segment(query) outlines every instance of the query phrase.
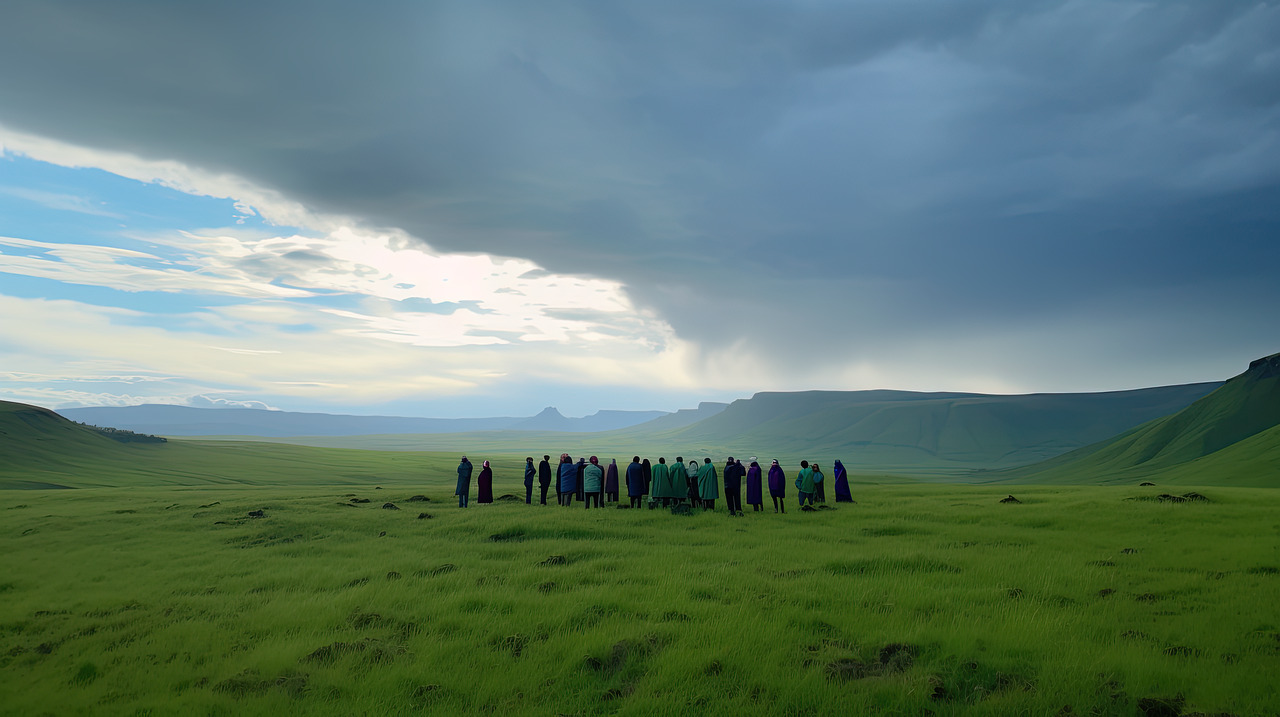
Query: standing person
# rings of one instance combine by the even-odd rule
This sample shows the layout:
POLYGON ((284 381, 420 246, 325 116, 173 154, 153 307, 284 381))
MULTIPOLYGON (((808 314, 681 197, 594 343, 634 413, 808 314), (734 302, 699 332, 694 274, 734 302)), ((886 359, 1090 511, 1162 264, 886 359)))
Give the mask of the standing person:
POLYGON ((812 503, 812 496, 814 489, 814 485, 812 479, 812 474, 807 460, 801 460, 801 470, 796 480, 796 486, 799 492, 799 504, 802 509, 807 502, 812 503))
POLYGON ((639 456, 635 456, 627 468, 626 473, 626 482, 631 508, 639 508, 641 503, 641 498, 643 487, 643 471, 639 456))
POLYGON ((813 498, 815 503, 826 503, 826 498, 825 485, 823 479, 825 476, 820 472, 816 463, 812 463, 811 468, 814 474, 814 480, 815 490, 813 498))
POLYGON ((600 467, 596 456, 591 456, 589 463, 585 467, 583 473, 584 499, 584 508, 590 509, 593 499, 597 508, 602 508, 601 498, 603 490, 604 470, 600 467))
POLYGON ((818 501, 819 495, 823 499, 819 502, 825 502, 825 491, 823 487, 825 477, 816 462, 811 465, 811 474, 815 489, 814 500, 818 501))
POLYGON ((670 476, 670 480, 672 485, 674 502, 678 504, 687 499, 691 499, 692 495, 689 485, 687 469, 682 456, 677 456, 669 468, 670 476))
POLYGON ((455 495, 459 497, 459 508, 465 508, 468 504, 472 471, 472 465, 469 461, 466 456, 462 456, 457 472, 458 477, 456 486, 455 495))
POLYGON ((758 512, 762 511, 762 472, 756 458, 753 457, 747 470, 746 475, 746 501, 753 506, 753 512, 758 512))
MULTIPOLYGON (((547 492, 552 480, 552 471, 549 463, 550 455, 544 455, 543 459, 539 464, 538 469, 538 473, 540 489, 540 505, 546 505, 547 496, 547 492)), ((559 494, 558 485, 557 487, 557 499, 559 494)))
POLYGON ((689 496, 692 507, 701 507, 702 502, 700 494, 698 478, 699 474, 699 465, 696 459, 691 459, 686 466, 689 496))
POLYGON ((719 489, 717 472, 710 458, 705 458, 704 463, 698 470, 698 481, 699 497, 705 510, 714 511, 715 500, 719 498, 719 489))
POLYGON ((642 477, 642 484, 643 488, 642 497, 650 495, 652 479, 652 468, 649 459, 644 458, 641 465, 642 477))
POLYGON ((527 457, 526 462, 524 478, 524 483, 526 490, 526 505, 532 504, 532 498, 534 482, 537 475, 537 471, 534 465, 532 457, 527 457))
POLYGON ((770 494, 774 505, 774 510, 775 514, 779 512, 785 513, 785 483, 786 485, 785 473, 779 464, 778 460, 774 459, 769 470, 768 477, 768 482, 770 494))
POLYGON ((584 474, 587 463, 585 458, 580 457, 576 466, 577 474, 576 490, 577 498, 580 502, 585 502, 585 493, 584 474))
POLYGON ((571 457, 566 453, 561 455, 558 474, 559 504, 566 507, 571 505, 573 497, 577 490, 577 468, 573 463, 571 457))
POLYGON ((616 459, 611 459, 610 464, 607 469, 605 480, 605 498, 606 502, 617 502, 619 495, 619 475, 616 463, 616 459))
POLYGON ((483 504, 491 504, 493 501, 493 493, 492 489, 493 475, 489 461, 483 461, 482 469, 477 480, 477 487, 478 493, 477 502, 483 504))
POLYGON ((664 457, 659 457, 657 464, 652 466, 652 497, 664 507, 668 505, 673 495, 671 487, 670 474, 664 457))
POLYGON ((723 473, 724 493, 728 511, 730 517, 737 516, 741 511, 741 490, 742 478, 745 473, 740 462, 729 456, 723 473))
POLYGON ((840 460, 834 460, 834 491, 836 502, 853 502, 848 481, 847 471, 840 460))

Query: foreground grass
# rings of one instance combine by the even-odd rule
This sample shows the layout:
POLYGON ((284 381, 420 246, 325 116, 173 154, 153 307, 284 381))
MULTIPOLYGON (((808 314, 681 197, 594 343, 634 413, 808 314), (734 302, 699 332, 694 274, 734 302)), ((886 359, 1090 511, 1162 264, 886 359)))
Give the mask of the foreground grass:
POLYGON ((1158 488, 855 486, 859 504, 815 513, 672 516, 664 511, 570 510, 505 502, 459 510, 443 477, 424 487, 404 480, 320 487, 130 488, 9 492, 0 513, 0 712, 8 714, 406 714, 415 713, 642 714, 733 713, 1136 714, 1145 699, 1182 697, 1182 711, 1252 715, 1280 711, 1273 678, 1280 673, 1280 531, 1275 490, 1201 488, 1212 502, 1157 503, 1158 488), (1022 504, 997 503, 1010 490, 1022 504), (421 492, 431 502, 407 502, 421 492))

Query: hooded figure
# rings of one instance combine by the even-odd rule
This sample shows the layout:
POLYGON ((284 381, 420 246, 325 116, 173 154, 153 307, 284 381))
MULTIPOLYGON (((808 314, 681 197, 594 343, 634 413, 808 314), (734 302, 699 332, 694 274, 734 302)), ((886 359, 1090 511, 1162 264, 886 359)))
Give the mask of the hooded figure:
POLYGON ((485 460, 477 481, 478 496, 477 503, 490 504, 493 502, 493 495, 492 486, 493 476, 489 461, 485 460))
POLYGON ((578 471, 571 458, 568 454, 562 454, 559 469, 559 478, 560 504, 566 506, 571 505, 573 497, 577 490, 578 483, 577 479, 578 471))
POLYGON ((834 490, 836 502, 853 502, 847 475, 847 471, 840 460, 834 461, 834 490))
POLYGON ((785 514, 785 486, 786 482, 785 473, 779 464, 778 460, 774 459, 769 469, 768 476, 768 485, 770 493, 777 514, 780 509, 785 514))
POLYGON ((723 476, 724 492, 728 511, 730 516, 736 516, 741 510, 741 495, 742 479, 745 474, 745 470, 739 462, 730 457, 726 463, 723 476))
POLYGON ((669 504, 671 498, 675 497, 670 480, 670 473, 664 457, 660 457, 657 464, 652 465, 652 497, 660 502, 664 506, 669 504))
POLYGON ((698 470, 697 478, 699 497, 703 504, 704 509, 714 510, 714 501, 719 498, 719 489, 717 471, 709 458, 705 458, 703 464, 698 470))
POLYGON ((585 498, 583 507, 590 508, 593 500, 597 508, 602 507, 601 498, 604 479, 604 470, 600 467, 596 456, 591 456, 590 461, 583 469, 583 489, 585 498))
POLYGON ((524 483, 526 490, 526 504, 531 504, 532 500, 532 495, 534 483, 537 473, 532 457, 527 457, 524 475, 524 483))
POLYGON ((543 459, 538 466, 538 475, 540 490, 540 505, 546 505, 547 492, 552 480, 552 471, 549 462, 550 456, 545 454, 543 459))
POLYGON ((826 503, 826 497, 824 475, 820 472, 816 463, 810 465, 813 472, 814 484, 814 496, 813 498, 815 503, 826 503))
POLYGON ((643 489, 642 496, 650 495, 652 479, 652 470, 650 462, 646 457, 642 462, 641 466, 642 472, 642 479, 643 489))
POLYGON ((753 511, 757 512, 762 510, 762 471, 757 461, 753 458, 746 474, 746 503, 753 505, 753 511))
POLYGON ((691 458, 686 467, 688 492, 690 501, 696 506, 701 504, 698 479, 699 473, 699 463, 695 460, 691 458))
POLYGON ((641 498, 643 491, 643 471, 639 456, 635 456, 627 468, 625 478, 631 507, 636 508, 640 506, 641 498))
POLYGON ((607 467, 605 481, 605 501, 617 502, 619 490, 619 475, 616 463, 616 459, 611 459, 610 465, 607 467))
POLYGON ((462 456, 461 461, 457 470, 457 481, 455 495, 459 497, 459 507, 466 508, 468 503, 472 471, 472 465, 469 461, 466 456, 462 456))

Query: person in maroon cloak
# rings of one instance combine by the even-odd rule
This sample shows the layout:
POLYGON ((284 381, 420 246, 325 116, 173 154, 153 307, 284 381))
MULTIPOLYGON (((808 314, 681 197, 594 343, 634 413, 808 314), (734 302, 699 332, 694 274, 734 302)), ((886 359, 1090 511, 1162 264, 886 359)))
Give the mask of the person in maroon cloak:
POLYGON ((478 492, 477 503, 484 504, 491 504, 493 501, 493 493, 492 488, 493 476, 489 461, 483 461, 483 466, 478 478, 477 483, 478 492))
POLYGON ((772 463, 768 473, 768 484, 770 493, 774 506, 774 513, 780 512, 785 513, 785 495, 786 475, 775 458, 772 463))
POLYGON ((852 497, 848 480, 847 471, 840 460, 834 461, 834 490, 836 502, 854 502, 852 497))
POLYGON ((611 459, 610 465, 607 467, 605 483, 606 502, 617 502, 619 497, 619 477, 616 459, 611 459))
POLYGON ((746 502, 753 506, 753 512, 757 512, 762 511, 762 471, 757 461, 753 456, 746 474, 746 502))

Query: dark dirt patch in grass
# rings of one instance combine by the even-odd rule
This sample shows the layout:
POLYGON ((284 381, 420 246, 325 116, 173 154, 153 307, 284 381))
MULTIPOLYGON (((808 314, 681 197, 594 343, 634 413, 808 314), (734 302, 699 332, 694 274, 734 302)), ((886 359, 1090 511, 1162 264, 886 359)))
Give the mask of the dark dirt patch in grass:
POLYGON ((417 571, 415 574, 419 577, 432 577, 447 574, 457 570, 457 566, 451 563, 446 563, 430 569, 417 571))
POLYGON ((366 585, 369 581, 369 577, 364 577, 351 580, 345 587, 351 588, 358 587, 366 585))
POLYGON ((999 503, 1006 504, 1021 504, 1022 501, 1011 495, 1007 495, 1007 496, 999 501, 999 503))
POLYGON ((856 576, 869 574, 902 572, 903 573, 961 573, 960 568, 935 560, 923 557, 906 559, 877 558, 830 563, 825 566, 826 571, 837 576, 856 576))
POLYGON ((399 510, 399 507, 393 503, 387 502, 382 505, 381 508, 387 510, 399 510))
POLYGON ((1202 654, 1200 650, 1192 647, 1179 645, 1165 647, 1161 654, 1172 657, 1189 658, 1199 657, 1202 654))
POLYGON ((366 498, 351 498, 349 502, 353 504, 367 504, 371 502, 371 500, 366 498))
POLYGON ((238 675, 216 683, 212 689, 217 692, 225 693, 237 698, 248 696, 255 696, 264 694, 273 688, 282 690, 295 698, 301 697, 305 691, 309 677, 305 674, 287 673, 273 679, 265 678, 255 671, 247 670, 238 675))
POLYGON ((1258 566, 1247 569, 1246 573, 1253 575, 1280 575, 1280 568, 1273 566, 1258 566))
POLYGON ((402 578, 402 576, 399 572, 395 571, 389 571, 386 575, 386 580, 391 581, 398 580, 402 578))
POLYGON ((430 498, 424 495, 414 495, 406 500, 406 502, 429 502, 432 500, 430 498))
POLYGON ((329 665, 348 657, 357 657, 362 664, 369 665, 387 664, 407 651, 403 646, 389 644, 373 638, 365 638, 356 642, 335 642, 318 648, 303 658, 303 661, 329 665))
POLYGON ((1098 591, 1097 596, 1101 598, 1107 597, 1115 593, 1115 590, 1111 588, 1105 588, 1098 591))
POLYGON ((418 514, 417 519, 419 520, 432 519, 434 515, 424 512, 418 514))
POLYGON ((523 542, 526 538, 526 533, 521 529, 510 529, 489 536, 489 540, 493 542, 523 542))
POLYGON ((556 590, 558 586, 554 581, 548 581, 542 583, 537 586, 537 591, 544 593, 548 593, 552 592, 556 590))
POLYGON ((1139 712, 1145 717, 1181 717, 1184 701, 1183 695, 1179 694, 1173 697, 1148 697, 1139 699, 1137 706, 1139 712))
POLYGON ((557 555, 553 555, 538 563, 539 566, 548 566, 567 565, 569 562, 565 556, 557 555))

